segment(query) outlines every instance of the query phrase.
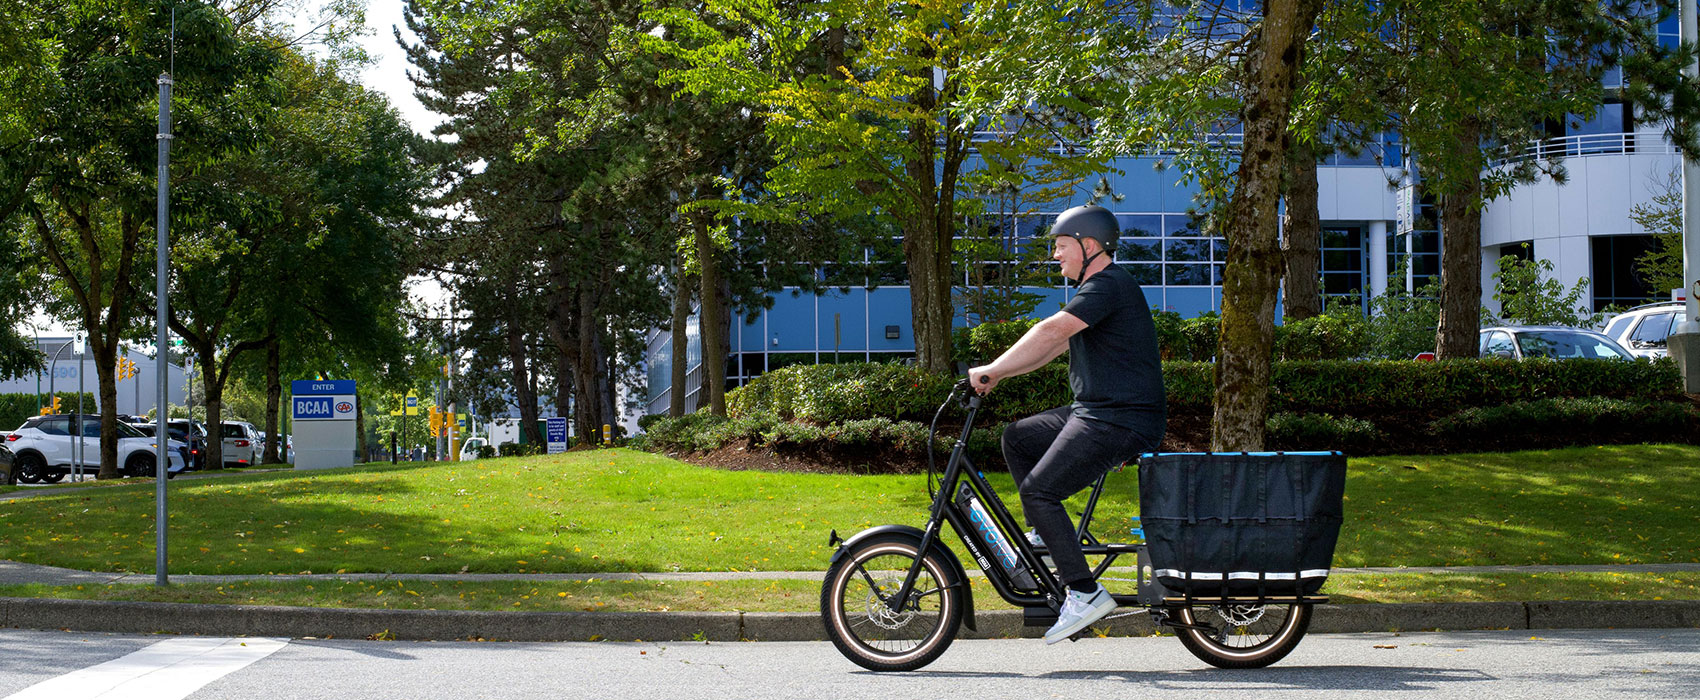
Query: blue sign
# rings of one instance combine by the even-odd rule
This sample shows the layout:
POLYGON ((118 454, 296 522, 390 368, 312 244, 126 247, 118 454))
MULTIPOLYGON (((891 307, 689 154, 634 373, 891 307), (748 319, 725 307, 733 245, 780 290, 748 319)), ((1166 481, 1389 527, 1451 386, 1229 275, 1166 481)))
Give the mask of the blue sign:
POLYGON ((568 439, 567 418, 548 418, 546 424, 547 442, 552 443, 565 443, 568 439))
POLYGON ((405 402, 406 407, 413 408, 418 406, 418 396, 407 396, 405 402))
POLYGON ((293 396, 292 405, 292 415, 295 420, 352 420, 355 416, 355 397, 351 395, 321 395, 293 396))
POLYGON ((297 420, 330 419, 335 417, 335 399, 331 396, 295 396, 293 400, 293 418, 297 420))
POLYGON ((291 393, 296 396, 309 395, 350 395, 356 393, 356 380, 293 380, 291 384, 291 393))

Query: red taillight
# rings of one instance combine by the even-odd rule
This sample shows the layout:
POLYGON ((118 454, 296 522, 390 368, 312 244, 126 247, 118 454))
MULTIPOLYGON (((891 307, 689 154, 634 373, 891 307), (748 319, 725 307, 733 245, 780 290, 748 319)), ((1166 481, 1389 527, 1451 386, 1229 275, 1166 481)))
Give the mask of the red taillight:
POLYGON ((238 440, 234 440, 234 445, 237 447, 248 447, 250 443, 248 440, 236 439, 238 440))
POLYGON ((16 434, 12 434, 7 436, 7 442, 12 442, 18 440, 21 436, 16 434))

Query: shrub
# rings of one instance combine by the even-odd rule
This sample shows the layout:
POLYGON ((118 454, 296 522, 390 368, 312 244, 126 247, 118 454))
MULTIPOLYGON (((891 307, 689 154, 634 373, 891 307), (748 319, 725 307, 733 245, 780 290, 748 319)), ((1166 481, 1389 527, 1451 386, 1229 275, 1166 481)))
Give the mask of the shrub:
MULTIPOLYGON (((1607 360, 1511 361, 1491 358, 1435 362, 1319 360, 1275 362, 1272 369, 1271 411, 1352 415, 1410 411, 1442 415, 1473 406, 1488 406, 1542 398, 1601 396, 1620 399, 1667 400, 1681 396, 1679 371, 1671 360, 1627 362, 1607 360)), ((776 419, 831 424, 874 418, 928 423, 957 378, 932 374, 908 365, 858 364, 792 366, 763 375, 728 395, 729 412, 735 417, 767 415, 776 419)), ((980 422, 984 425, 1006 422, 1070 403, 1072 397, 1067 382, 1067 365, 1055 363, 1002 383, 982 410, 980 422)), ((1213 363, 1173 361, 1162 363, 1169 411, 1205 411, 1213 404, 1213 363)), ((960 420, 960 408, 949 406, 946 418, 960 420)), ((649 431, 664 431, 668 421, 656 420, 649 431)))
POLYGON ((475 453, 479 459, 489 459, 497 456, 498 452, 496 447, 487 444, 481 445, 475 449, 475 453))
POLYGON ((1365 356, 1369 350, 1369 327, 1367 319, 1354 309, 1289 321, 1276 328, 1275 343, 1275 357, 1279 360, 1306 360, 1347 359, 1365 356))
POLYGON ((1283 449, 1322 450, 1341 450, 1348 453, 1361 452, 1372 447, 1385 436, 1371 421, 1349 416, 1336 416, 1324 413, 1295 414, 1282 412, 1272 415, 1266 421, 1266 437, 1270 443, 1283 449))
POLYGON ((1038 323, 1039 319, 1024 319, 1020 320, 983 323, 969 328, 960 328, 953 330, 953 346, 956 360, 969 363, 983 363, 992 361, 1015 344, 1025 333, 1038 323))
POLYGON ((546 450, 546 445, 511 443, 505 443, 499 446, 498 451, 499 456, 505 457, 514 456, 531 456, 541 454, 546 450))
POLYGON ((1182 322, 1180 326, 1180 333, 1185 337, 1188 354, 1183 359, 1195 361, 1212 361, 1218 353, 1220 332, 1220 315, 1213 311, 1182 322))
POLYGON ((1430 429, 1438 436, 1461 438, 1487 437, 1511 432, 1524 433, 1536 431, 1556 435, 1571 434, 1582 440, 1597 431, 1632 431, 1642 434, 1665 434, 1674 436, 1686 430, 1697 417, 1694 408, 1678 403, 1591 397, 1543 399, 1515 402, 1498 406, 1468 408, 1433 422, 1430 429))

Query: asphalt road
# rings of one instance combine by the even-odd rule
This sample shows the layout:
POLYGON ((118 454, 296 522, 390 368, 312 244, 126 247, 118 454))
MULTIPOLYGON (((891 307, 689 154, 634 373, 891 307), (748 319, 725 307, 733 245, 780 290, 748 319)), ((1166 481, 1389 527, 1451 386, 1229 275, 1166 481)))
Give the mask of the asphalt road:
POLYGON ((1194 659, 1172 638, 1091 639, 1048 647, 1036 640, 958 641, 937 663, 909 674, 872 674, 847 662, 828 643, 528 643, 419 642, 142 636, 0 630, 0 698, 70 700, 99 697, 151 700, 178 698, 291 699, 402 697, 417 700, 488 698, 828 698, 1085 698, 1096 697, 1193 698, 1202 693, 1247 698, 1387 698, 1556 699, 1700 697, 1700 629, 1311 635, 1289 658, 1269 669, 1238 671, 1213 670, 1194 659))

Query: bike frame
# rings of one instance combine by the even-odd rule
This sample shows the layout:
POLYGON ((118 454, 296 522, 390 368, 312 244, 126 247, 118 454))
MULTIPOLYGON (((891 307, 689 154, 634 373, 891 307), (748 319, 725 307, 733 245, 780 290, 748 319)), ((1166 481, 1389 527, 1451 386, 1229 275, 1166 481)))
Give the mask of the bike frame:
MULTIPOLYGON (((919 552, 927 552, 939 538, 944 522, 950 524, 999 595, 1010 604, 1035 612, 1046 609, 1053 613, 1059 611, 1066 587, 1047 566, 1022 534, 1023 530, 995 491, 966 454, 966 445, 983 398, 970 390, 962 432, 953 446, 919 546, 919 552), (974 527, 966 510, 955 502, 958 484, 965 481, 993 519, 993 524, 1014 548, 1021 563, 1037 582, 1037 590, 1020 590, 1012 579, 985 549, 988 545, 977 540, 974 527)), ((1137 592, 1133 594, 1111 594, 1119 606, 1151 606, 1159 604, 1165 596, 1164 590, 1147 572, 1144 544, 1101 543, 1089 531, 1091 520, 1108 475, 1097 480, 1075 532, 1086 555, 1105 557, 1093 570, 1094 579, 1101 578, 1119 556, 1134 554, 1138 563, 1136 576, 1137 592)), ((917 556, 899 589, 885 602, 891 610, 902 610, 911 594, 921 568, 922 558, 917 556)), ((957 384, 956 391, 969 391, 966 381, 957 384)))

